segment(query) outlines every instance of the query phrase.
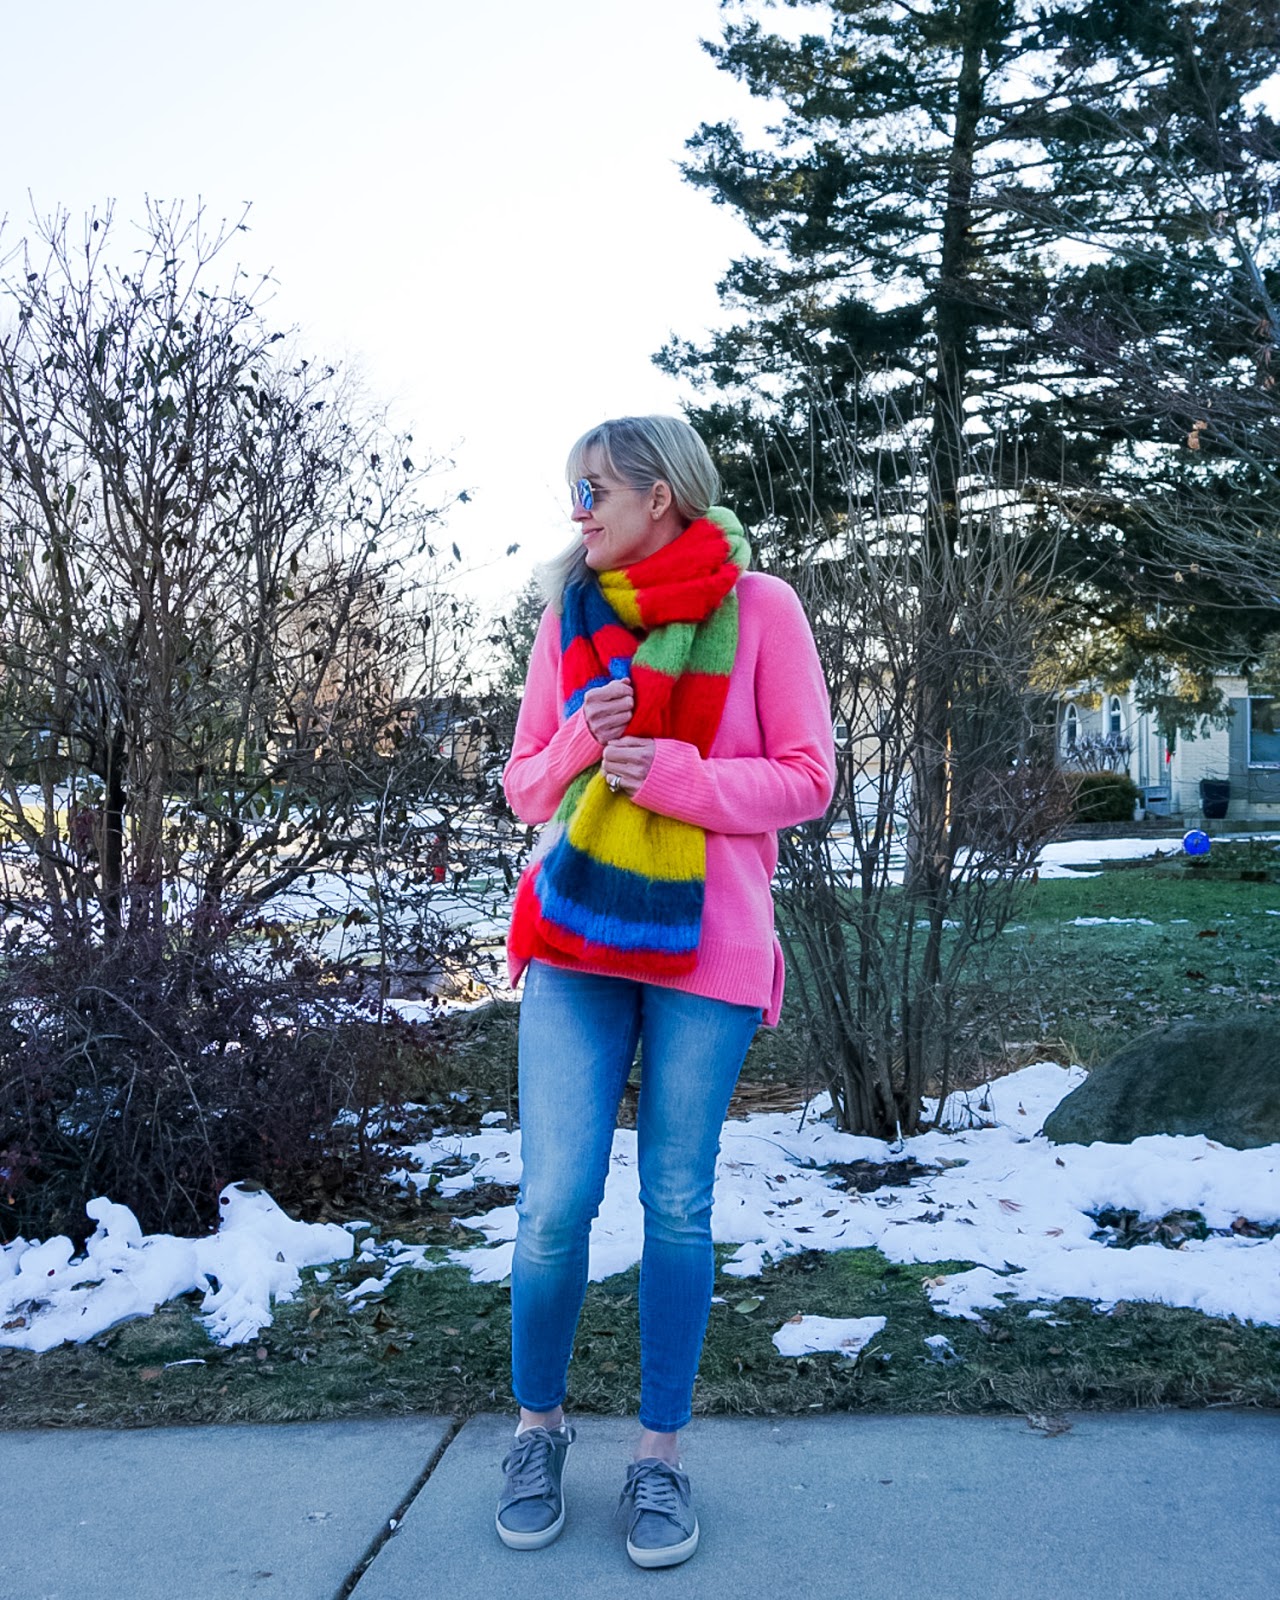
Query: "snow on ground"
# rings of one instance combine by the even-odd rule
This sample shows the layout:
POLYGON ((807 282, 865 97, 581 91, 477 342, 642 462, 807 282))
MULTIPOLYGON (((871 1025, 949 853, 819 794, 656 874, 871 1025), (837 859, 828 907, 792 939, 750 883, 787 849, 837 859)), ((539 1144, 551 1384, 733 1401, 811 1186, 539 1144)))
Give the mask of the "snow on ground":
MULTIPOLYGON (((1044 846, 1037 864, 1038 877, 1043 881, 1058 878, 1089 876, 1078 869, 1103 861, 1140 859, 1162 853, 1169 854, 1181 849, 1180 836, 1158 838, 1138 838, 1086 839, 1060 842, 1044 846)), ((1280 833, 1253 833, 1219 836, 1221 843, 1280 840, 1280 833)))
MULTIPOLYGON (((1041 881, 1092 876, 1101 872, 1103 861, 1141 859, 1162 853, 1166 855, 1180 851, 1182 835, 1169 833, 1158 837, 1133 837, 1063 841, 1044 846, 1038 858, 1035 871, 1041 881)), ((832 829, 829 842, 833 858, 842 863, 856 876, 856 850, 853 834, 846 824, 832 829)), ((906 864, 905 823, 900 823, 888 859, 888 881, 902 883, 906 864)), ((1219 836, 1220 842, 1259 840, 1280 841, 1280 833, 1253 833, 1219 836)))
POLYGON ((783 1357, 799 1356, 821 1351, 834 1351, 852 1358, 860 1354, 869 1342, 884 1329, 887 1320, 884 1316, 844 1319, 798 1314, 787 1321, 772 1337, 772 1343, 783 1357))
MULTIPOLYGON (((877 1247, 894 1262, 973 1262, 974 1269, 937 1279, 929 1288, 934 1305, 945 1314, 975 1316, 997 1293, 1024 1300, 1086 1297, 1105 1309, 1121 1299, 1155 1300, 1280 1325, 1280 1242, 1230 1233, 1238 1217, 1263 1225, 1280 1224, 1280 1145, 1238 1152, 1201 1137, 1157 1136, 1124 1145, 1053 1146, 1039 1132, 1050 1109, 1085 1077, 1081 1069, 1041 1062, 1000 1079, 975 1094, 953 1097, 945 1111, 948 1127, 893 1144, 837 1132, 815 1102, 801 1123, 796 1114, 762 1113, 725 1123, 718 1166, 713 1231, 716 1242, 738 1246, 724 1270, 744 1278, 800 1250, 877 1247), (1197 1210, 1220 1235, 1173 1250, 1154 1244, 1119 1250, 1092 1236, 1099 1227, 1091 1213, 1106 1208, 1132 1210, 1151 1220, 1177 1210, 1197 1210), (909 1158, 936 1170, 909 1183, 862 1194, 838 1189, 825 1169, 829 1164, 909 1158)), ((440 1193, 453 1193, 477 1183, 515 1184, 519 1176, 519 1132, 484 1129, 468 1135, 443 1136, 407 1149, 403 1180, 424 1187, 441 1166, 440 1193)), ((605 1194, 591 1240, 590 1273, 599 1280, 638 1262, 642 1239, 635 1132, 616 1132, 605 1194)), ((503 1205, 468 1221, 491 1242, 450 1252, 479 1281, 501 1281, 510 1271, 516 1207, 503 1205)))
MULTIPOLYGON (((929 1297, 940 1314, 971 1317, 1007 1298, 1033 1302, 1083 1297, 1105 1310, 1120 1300, 1151 1300, 1272 1325, 1280 1325, 1280 1238, 1255 1238, 1230 1231, 1239 1217, 1264 1226, 1280 1225, 1280 1144, 1240 1152, 1203 1137, 1150 1136, 1126 1145, 1054 1146, 1040 1134, 1045 1115, 1084 1077, 1080 1069, 1040 1062, 947 1103, 944 1127, 895 1144, 838 1132, 816 1101, 806 1114, 760 1113, 724 1124, 712 1235, 736 1248, 724 1270, 742 1278, 799 1251, 876 1247, 895 1263, 967 1261, 974 1266, 928 1280, 929 1297), (1215 1235, 1172 1249, 1150 1243, 1121 1250, 1093 1237, 1102 1208, 1132 1211, 1154 1220, 1174 1211, 1199 1211, 1215 1235), (909 1159, 931 1169, 908 1183, 861 1193, 840 1188, 830 1164, 909 1159)), ((249 1340, 271 1319, 271 1304, 296 1294, 302 1268, 351 1258, 355 1246, 346 1228, 292 1221, 265 1195, 231 1187, 224 1191, 222 1226, 204 1240, 143 1235, 130 1211, 103 1199, 90 1204, 98 1228, 83 1257, 73 1260, 70 1240, 17 1241, 0 1251, 0 1344, 44 1351, 68 1339, 82 1341, 191 1289, 204 1290, 203 1317, 212 1337, 226 1346, 249 1340)), ((514 1185, 520 1174, 519 1131, 490 1126, 405 1147, 401 1181, 448 1195, 481 1183, 514 1185)), ((633 1266, 641 1257, 642 1223, 634 1130, 617 1130, 602 1208, 591 1238, 590 1275, 599 1280, 633 1266)), ((516 1207, 504 1204, 467 1221, 489 1242, 447 1252, 478 1281, 501 1281, 510 1271, 516 1207)), ((343 1293, 350 1304, 382 1290, 395 1272, 437 1264, 426 1247, 367 1243, 357 1258, 384 1268, 343 1293)))
MULTIPOLYGON (((932 1302, 941 1314, 971 1317, 1007 1298, 1028 1301, 1083 1297, 1104 1310, 1121 1299, 1154 1301, 1280 1326, 1280 1241, 1230 1231, 1238 1218, 1264 1226, 1280 1225, 1280 1145, 1239 1152, 1204 1138, 1154 1137, 1124 1145, 1052 1146, 1039 1134, 1047 1113, 1083 1078, 1082 1070, 1041 1062, 948 1103, 945 1127, 895 1145, 836 1132, 816 1101, 804 1116, 765 1112, 725 1124, 717 1176, 713 1237, 736 1248, 725 1270, 745 1278, 797 1251, 876 1246, 894 1262, 972 1262, 971 1269, 937 1276, 928 1284, 932 1302), (1146 1221, 1184 1210, 1201 1212, 1214 1236, 1173 1249, 1149 1243, 1122 1250, 1093 1237, 1102 1208, 1133 1211, 1146 1221), (842 1190, 826 1169, 828 1164, 908 1158, 934 1169, 908 1183, 863 1194, 842 1190)), ((291 1221, 267 1195, 231 1186, 223 1191, 221 1228, 202 1240, 143 1235, 131 1212, 105 1198, 89 1203, 97 1230, 80 1258, 67 1238, 14 1242, 0 1249, 0 1344, 44 1351, 66 1340, 83 1341, 193 1289, 204 1292, 202 1312, 211 1337, 228 1346, 251 1338, 271 1320, 271 1306, 296 1294, 302 1269, 351 1258, 355 1245, 346 1228, 291 1221)), ((514 1185, 520 1174, 519 1132, 488 1126, 472 1134, 447 1134, 403 1150, 402 1181, 424 1187, 435 1179, 443 1196, 482 1182, 514 1185)), ((593 1279, 625 1270, 640 1259, 641 1225, 635 1132, 619 1129, 589 1260, 593 1279)), ((500 1206, 469 1221, 489 1242, 448 1253, 479 1281, 501 1280, 510 1271, 515 1206, 500 1206)), ((1138 856, 1171 847, 1170 839, 1076 841, 1046 849, 1040 876, 1066 875, 1070 864, 1138 856)), ((367 1241, 357 1258, 383 1268, 343 1294, 355 1305, 403 1269, 435 1266, 436 1256, 423 1247, 367 1241)), ((419 1003, 396 1002, 403 1015, 417 1015, 419 1003)))
POLYGON ((1127 925, 1154 926, 1152 919, 1141 917, 1132 917, 1126 918, 1114 917, 1078 917, 1066 924, 1067 926, 1086 927, 1112 925, 1112 924, 1127 925))
POLYGON ((18 1239, 0 1250, 0 1344, 42 1352, 67 1341, 84 1342, 120 1322, 148 1315, 164 1302, 192 1290, 203 1290, 202 1318, 212 1338, 228 1347, 248 1340, 272 1320, 271 1304, 291 1299, 301 1285, 300 1269, 350 1257, 355 1247, 351 1233, 336 1224, 307 1224, 289 1218, 264 1191, 249 1191, 233 1184, 222 1191, 220 1225, 217 1233, 196 1240, 166 1235, 144 1236, 135 1215, 126 1207, 101 1198, 89 1201, 85 1210, 98 1225, 83 1256, 73 1258, 72 1241, 59 1235, 37 1244, 18 1239))

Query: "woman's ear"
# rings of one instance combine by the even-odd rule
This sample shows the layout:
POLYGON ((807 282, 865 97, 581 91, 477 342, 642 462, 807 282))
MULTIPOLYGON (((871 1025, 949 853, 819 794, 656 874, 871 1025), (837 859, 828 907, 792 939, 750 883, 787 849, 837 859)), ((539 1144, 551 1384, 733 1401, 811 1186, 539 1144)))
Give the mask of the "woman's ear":
POLYGON ((670 486, 664 480, 658 480, 654 485, 651 496, 651 516, 653 520, 660 520, 674 503, 674 496, 670 486))

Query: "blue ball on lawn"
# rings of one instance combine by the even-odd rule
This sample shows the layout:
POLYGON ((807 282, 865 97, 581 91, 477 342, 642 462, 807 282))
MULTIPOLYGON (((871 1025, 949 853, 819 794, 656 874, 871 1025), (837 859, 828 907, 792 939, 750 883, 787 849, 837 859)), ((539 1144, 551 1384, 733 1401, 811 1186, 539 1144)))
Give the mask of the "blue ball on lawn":
POLYGON ((1203 830, 1192 830, 1185 835, 1182 842, 1185 852, 1190 856, 1200 856, 1209 854, 1211 846, 1210 837, 1203 830))

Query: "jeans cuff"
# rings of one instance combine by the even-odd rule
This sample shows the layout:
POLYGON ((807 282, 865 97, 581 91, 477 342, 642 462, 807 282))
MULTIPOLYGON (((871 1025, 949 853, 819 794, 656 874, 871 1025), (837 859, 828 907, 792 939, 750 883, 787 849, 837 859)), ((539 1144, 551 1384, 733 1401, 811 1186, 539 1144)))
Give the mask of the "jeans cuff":
POLYGON ((513 1395, 518 1406, 524 1410, 537 1413, 543 1413, 550 1412, 563 1407, 567 1396, 567 1390, 562 1392, 560 1397, 545 1404, 533 1404, 521 1398, 513 1389, 513 1395))
POLYGON ((639 1425, 644 1430, 657 1433, 675 1433, 688 1425, 691 1419, 691 1412, 685 1414, 682 1420, 676 1422, 658 1421, 648 1420, 642 1410, 639 1419, 639 1425))

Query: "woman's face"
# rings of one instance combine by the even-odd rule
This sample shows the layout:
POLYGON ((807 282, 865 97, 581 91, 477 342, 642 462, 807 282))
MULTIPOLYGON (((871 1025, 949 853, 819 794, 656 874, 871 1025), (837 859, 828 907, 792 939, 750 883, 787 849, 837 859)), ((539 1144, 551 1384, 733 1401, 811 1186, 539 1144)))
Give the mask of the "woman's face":
POLYGON ((585 547, 586 566, 596 571, 607 571, 634 564, 662 548, 681 531, 682 525, 668 486, 662 481, 642 491, 630 488, 599 467, 589 463, 586 475, 592 490, 592 504, 589 510, 575 500, 572 513, 585 547))

